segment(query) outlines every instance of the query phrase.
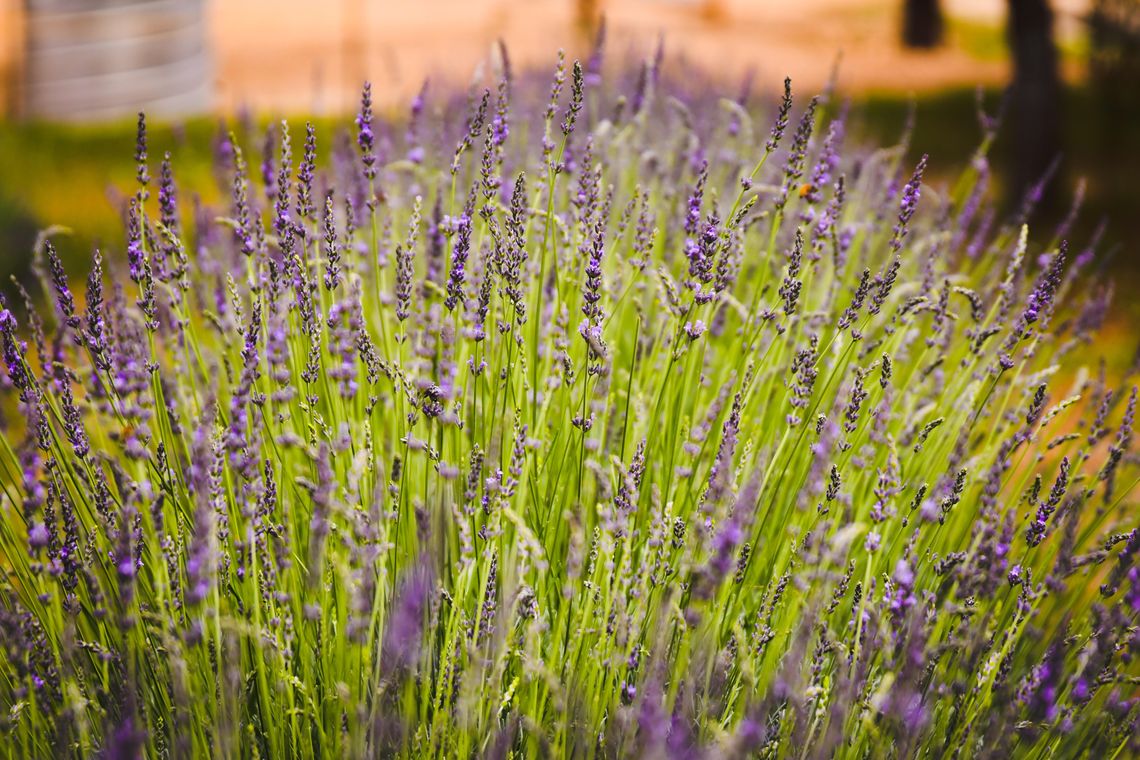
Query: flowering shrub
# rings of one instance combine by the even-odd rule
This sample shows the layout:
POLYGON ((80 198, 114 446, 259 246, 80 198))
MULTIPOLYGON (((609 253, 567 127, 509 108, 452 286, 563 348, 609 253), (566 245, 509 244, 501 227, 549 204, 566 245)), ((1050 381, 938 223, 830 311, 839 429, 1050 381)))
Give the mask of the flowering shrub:
POLYGON ((123 270, 96 253, 81 300, 47 237, 38 258, 52 305, 51 318, 0 312, 5 394, 15 415, 3 437, 0 611, 4 743, 18 756, 201 756, 780 756, 1114 755, 1135 750, 1140 534, 1125 507, 1137 470, 1130 450, 1137 390, 1085 369, 1110 293, 1080 278, 1094 250, 1066 245, 1068 222, 1041 246, 1026 231, 1040 187, 1004 225, 986 199, 986 152, 995 124, 983 114, 984 146, 949 194, 938 195, 902 145, 872 153, 844 147, 845 112, 828 96, 795 103, 789 85, 774 114, 662 77, 659 59, 605 87, 598 53, 584 66, 559 63, 550 90, 500 64, 492 88, 432 104, 422 94, 400 123, 373 118, 368 87, 351 131, 326 145, 310 124, 299 151, 284 123, 268 131, 258 179, 237 136, 219 139, 216 171, 230 192, 223 209, 188 203, 169 159, 153 163, 141 117, 123 270))

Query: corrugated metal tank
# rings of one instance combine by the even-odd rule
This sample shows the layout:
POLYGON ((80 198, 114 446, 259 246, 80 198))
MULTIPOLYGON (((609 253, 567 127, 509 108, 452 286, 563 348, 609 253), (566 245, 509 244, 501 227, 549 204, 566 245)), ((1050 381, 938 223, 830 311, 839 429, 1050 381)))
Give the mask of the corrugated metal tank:
POLYGON ((68 120, 93 120, 123 117, 141 110, 156 116, 176 116, 202 111, 211 107, 213 90, 208 51, 205 0, 26 0, 25 27, 23 110, 24 116, 68 120))

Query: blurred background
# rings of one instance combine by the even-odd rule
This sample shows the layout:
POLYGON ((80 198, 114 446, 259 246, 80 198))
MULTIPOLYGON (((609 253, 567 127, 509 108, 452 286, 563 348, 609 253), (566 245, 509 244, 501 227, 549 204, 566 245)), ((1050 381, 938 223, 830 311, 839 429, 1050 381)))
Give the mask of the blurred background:
POLYGON ((1079 181, 1086 182, 1083 222, 1073 235, 1086 237, 1107 217, 1106 248, 1115 275, 1140 281, 1140 193, 1140 0, 418 0, 0 0, 0 282, 25 275, 36 231, 55 223, 76 231, 64 247, 78 262, 97 243, 115 244, 121 236, 115 188, 128 187, 133 175, 133 116, 144 109, 153 123, 151 156, 172 150, 180 181, 208 194, 214 185, 209 164, 212 138, 221 119, 313 116, 340 121, 353 110, 362 80, 371 79, 380 108, 403 110, 424 82, 465 84, 499 38, 506 42, 515 67, 550 67, 559 46, 570 56, 586 55, 601 17, 605 16, 609 56, 644 56, 663 38, 667 53, 723 79, 726 93, 735 93, 750 73, 755 94, 774 97, 787 74, 800 94, 822 88, 839 58, 838 89, 855 104, 855 139, 894 141, 913 103, 917 119, 913 150, 930 152, 935 181, 962 167, 980 139, 974 103, 979 85, 992 110, 1005 96, 1006 119, 993 154, 1002 202, 1010 205, 1060 157, 1043 214, 1064 217, 1079 181))

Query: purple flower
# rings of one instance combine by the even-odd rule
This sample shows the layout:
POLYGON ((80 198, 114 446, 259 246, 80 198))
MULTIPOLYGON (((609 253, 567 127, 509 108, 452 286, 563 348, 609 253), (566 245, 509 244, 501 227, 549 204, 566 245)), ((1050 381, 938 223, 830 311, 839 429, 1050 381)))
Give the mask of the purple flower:
POLYGON ((1043 660, 1035 666, 1020 687, 1017 694, 1018 702, 1024 706, 1027 718, 1031 721, 1052 723, 1059 713, 1058 702, 1064 655, 1060 641, 1050 646, 1043 660))
POLYGON ((765 146, 765 153, 773 153, 778 146, 786 130, 788 123, 793 101, 790 76, 784 79, 784 94, 777 113, 777 118, 771 130, 770 136, 765 146))
POLYGON ((403 580, 395 595, 386 625, 381 660, 386 673, 395 674, 414 667, 420 656, 423 629, 432 591, 431 578, 426 568, 413 568, 403 580))
POLYGON ((687 321, 683 327, 684 332, 690 341, 695 341, 703 335, 707 328, 703 320, 696 320, 694 321, 687 321))
POLYGON ((311 122, 307 122, 303 156, 297 175, 298 185, 296 211, 300 219, 312 219, 315 209, 313 198, 313 184, 316 160, 316 137, 315 128, 311 122))
POLYGON ((819 203, 822 199, 822 190, 830 181, 832 175, 839 166, 838 146, 842 143, 845 129, 845 113, 841 112, 839 116, 831 122, 825 139, 809 181, 805 199, 812 204, 819 203))
POLYGON ((649 62, 643 61, 640 65, 634 91, 630 100, 632 115, 636 116, 641 113, 655 79, 655 75, 649 62))
MULTIPOLYGON (((790 404, 794 410, 806 409, 810 401, 818 373, 816 366, 818 347, 818 336, 812 334, 808 347, 798 350, 789 370, 792 391, 790 404)), ((798 413, 794 411, 787 415, 787 423, 792 426, 798 425, 802 420, 798 413)))
POLYGON ((1039 505, 1035 518, 1026 531, 1026 541, 1031 546, 1036 546, 1042 542, 1046 533, 1048 519, 1055 510, 1059 506, 1068 486, 1070 467, 1070 461, 1068 457, 1064 457, 1061 461, 1058 474, 1047 500, 1039 505))
POLYGON ((42 522, 37 522, 29 529, 28 536, 29 546, 34 554, 47 547, 50 539, 49 533, 46 525, 42 522))
POLYGON ((717 532, 712 543, 712 554, 707 567, 707 576, 712 590, 716 589, 727 576, 735 563, 735 555, 744 538, 744 532, 740 524, 738 516, 734 514, 717 532))
MULTIPOLYGON (((846 191, 845 178, 841 175, 835 183, 835 189, 833 197, 817 220, 812 230, 812 259, 817 260, 822 257, 822 252, 825 242, 836 237, 836 226, 842 216, 846 197, 846 191)), ((835 238, 834 254, 837 269, 843 267, 839 249, 839 240, 835 238)))
POLYGON ((407 160, 414 164, 422 163, 424 156, 424 149, 419 143, 419 131, 421 118, 425 107, 429 80, 425 79, 419 91, 411 103, 409 119, 408 119, 405 139, 408 145, 407 160))
POLYGON ((797 127, 784 169, 784 179, 775 203, 777 212, 783 211, 790 193, 797 181, 802 175, 809 142, 814 128, 815 112, 819 102, 819 97, 813 97, 805 110, 797 127))
POLYGON ((1140 551, 1140 529, 1134 529, 1126 535, 1126 544, 1117 557, 1116 562, 1103 585, 1099 588, 1101 595, 1106 598, 1115 594, 1119 589, 1125 579, 1133 568, 1137 552, 1140 551))
POLYGON ((510 84, 509 69, 499 81, 496 96, 496 108, 489 129, 489 142, 496 159, 501 162, 502 155, 501 151, 509 135, 509 110, 510 84))
POLYGON ((844 409, 844 432, 851 435, 856 429, 860 410, 868 395, 863 384, 865 372, 856 367, 847 403, 844 409))
POLYGON ((1140 612, 1140 568, 1134 567, 1129 569, 1127 576, 1129 583, 1128 591, 1125 596, 1125 602, 1133 615, 1140 612))
POLYGON ((453 176, 459 172, 461 155, 472 147, 475 141, 482 135, 489 103, 490 90, 484 89, 480 102, 472 115, 468 117, 463 136, 456 148, 450 168, 450 172, 453 176))
POLYGON ((246 164, 241 149, 234 146, 234 176, 232 182, 232 197, 234 218, 237 223, 233 233, 234 239, 238 244, 242 253, 246 256, 250 256, 256 249, 256 243, 253 232, 248 195, 248 181, 246 164))
POLYGON ((881 536, 879 532, 873 530, 868 532, 864 544, 865 550, 869 553, 874 553, 880 548, 881 542, 881 536))
POLYGON ((324 283, 326 289, 331 292, 335 291, 340 281, 340 253, 335 222, 332 191, 326 197, 323 221, 325 234, 324 249, 325 260, 324 283))
POLYGON ((842 331, 850 327, 858 316, 867 296, 871 289, 871 275, 870 270, 865 268, 862 273, 858 284, 852 296, 852 301, 839 318, 837 328, 842 331))
POLYGON ((150 177, 147 163, 148 159, 147 148, 147 137, 145 117, 144 113, 138 112, 137 124, 136 145, 135 151, 136 176, 140 189, 140 196, 144 201, 147 197, 147 188, 149 184, 150 177))
MULTIPOLYGON (((975 161, 977 178, 971 191, 958 213, 953 237, 949 245, 950 250, 956 251, 960 250, 968 235, 969 229, 984 201, 989 184, 990 172, 989 165, 985 158, 981 157, 975 161)), ((972 252, 976 255, 976 249, 972 252)))
POLYGON ((1029 219, 1033 212, 1044 196, 1045 191, 1060 166, 1062 156, 1058 155, 1053 160, 1036 183, 1026 189, 1020 208, 1015 218, 1014 227, 1019 228, 1029 219))
POLYGON ((904 559, 899 559, 896 564, 892 578, 891 591, 887 599, 890 612, 897 618, 901 618, 915 604, 917 600, 914 594, 914 586, 915 576, 909 563, 904 559))
POLYGON ((278 189, 276 180, 277 172, 274 162, 275 148, 275 129, 271 126, 266 129, 262 150, 262 161, 260 167, 261 178, 267 200, 272 204, 276 196, 278 189))
POLYGON ((646 684, 641 696, 641 702, 637 712, 637 733, 639 746, 644 756, 649 756, 655 752, 664 757, 664 746, 670 734, 670 719, 663 705, 664 694, 660 682, 655 679, 646 684))
POLYGON ((72 329, 79 329, 81 322, 75 314, 75 306, 73 297, 68 285, 66 273, 59 257, 50 240, 44 240, 44 248, 48 261, 52 286, 56 297, 56 302, 65 323, 72 329))
POLYGON ((710 214, 703 227, 698 242, 688 251, 690 259, 689 271, 691 279, 686 282, 687 287, 694 291, 694 300, 697 304, 708 303, 716 297, 716 290, 706 288, 714 279, 714 264, 717 260, 721 239, 719 225, 720 221, 715 214, 710 214))
POLYGON ((395 286, 396 302, 396 315, 398 320, 403 321, 407 319, 411 312, 412 279, 414 274, 413 249, 402 245, 397 245, 395 257, 396 263, 396 282, 395 286))
POLYGON ((901 260, 897 255, 884 273, 876 278, 875 287, 868 310, 869 315, 878 315, 894 287, 901 264, 901 260))
POLYGON ((230 461, 242 474, 246 480, 252 480, 256 473, 256 457, 246 451, 248 443, 247 432, 250 426, 249 407, 253 399, 254 387, 260 377, 260 362, 259 347, 262 321, 261 302, 255 300, 250 316, 249 322, 245 329, 245 342, 242 351, 243 364, 239 384, 234 390, 231 400, 231 418, 225 441, 226 448, 230 451, 230 461))
MULTIPOLYGON (((520 173, 516 179, 510 200, 510 209, 507 221, 505 235, 500 234, 496 241, 494 262, 497 271, 502 280, 504 290, 512 306, 516 322, 521 325, 527 319, 524 286, 528 256, 526 222, 528 214, 525 175, 520 173)), ((492 236, 495 236, 496 227, 492 226, 492 236)))
POLYGON ((359 293, 353 292, 349 301, 334 303, 329 309, 328 326, 330 332, 329 351, 335 361, 328 369, 328 375, 336 380, 342 397, 348 399, 354 396, 358 388, 358 373, 356 361, 357 351, 357 336, 364 326, 360 317, 359 293))
POLYGON ((644 438, 638 445, 635 454, 614 498, 615 507, 622 513, 627 515, 636 509, 639 498, 639 491, 646 466, 645 455, 646 441, 644 438))
POLYGON ((923 154, 916 167, 910 179, 904 187, 900 201, 898 217, 894 227, 890 247, 893 252, 897 253, 902 247, 903 241, 907 234, 910 221, 915 212, 921 192, 921 183, 927 163, 927 155, 923 154))
POLYGON ((621 700, 623 704, 628 705, 632 704, 635 700, 637 696, 637 688, 633 683, 625 682, 622 687, 621 694, 621 700))
POLYGON ((571 98, 561 125, 562 133, 568 137, 573 131, 579 114, 582 108, 584 91, 583 70, 580 62, 576 60, 572 68, 571 98))
POLYGON ((315 456, 316 482, 306 482, 304 486, 311 496, 312 509, 309 521, 309 537, 307 571, 308 584, 310 588, 315 588, 324 572, 327 539, 331 528, 331 516, 336 485, 332 468, 330 443, 321 440, 315 456))
POLYGON ((1115 440, 1109 448, 1107 459, 1100 473, 1099 477, 1105 484, 1103 495, 1105 503, 1109 502, 1114 492, 1115 474, 1124 454, 1131 446, 1137 401, 1137 387, 1133 386, 1131 390, 1122 421, 1115 440))
POLYGON ((90 450, 90 444, 82 422, 82 416, 75 403, 71 388, 71 380, 61 365, 57 365, 57 383, 62 408, 64 432, 77 458, 85 459, 90 450))
POLYGON ((802 228, 797 228, 793 247, 788 260, 787 271, 779 291, 779 295, 783 301, 784 314, 790 317, 795 313, 798 299, 802 288, 802 283, 798 278, 802 259, 803 241, 802 228))
POLYGON ((141 760, 144 756, 144 750, 146 746, 147 733, 136 726, 134 717, 128 716, 117 724, 106 745, 99 756, 105 760, 141 760))
POLYGON ((355 121, 358 129, 357 144, 360 150, 362 163, 364 167, 364 175, 370 182, 375 178, 376 172, 375 136, 373 132, 372 117, 371 83, 366 82, 363 87, 361 99, 361 107, 355 121))
POLYGON ((97 249, 93 256, 92 267, 87 279, 86 298, 86 326, 84 340, 92 356, 93 362, 97 370, 104 373, 109 373, 111 369, 110 350, 103 307, 103 284, 102 257, 97 249))
POLYGON ((601 289, 602 283, 602 259, 605 249, 605 242, 603 237, 604 227, 599 223, 593 242, 585 269, 586 281, 582 297, 583 299, 582 312, 587 321, 595 325, 601 326, 604 315, 600 302, 602 297, 601 289))
POLYGON ((1048 266, 1027 299, 1026 306, 1022 316, 1023 321, 1027 324, 1032 324, 1037 321, 1042 314, 1051 312, 1053 304, 1053 299, 1061 283, 1061 275, 1067 251, 1067 242, 1062 241, 1060 248, 1056 254, 1052 257, 1048 266))
POLYGON ((711 510, 727 492, 730 484, 732 466, 738 437, 743 401, 742 395, 738 392, 734 398, 731 411, 724 424, 720 443, 709 474, 708 484, 701 498, 702 509, 707 512, 711 510))
POLYGON ((462 214, 455 223, 455 241, 452 248, 451 263, 446 290, 445 306, 450 312, 464 300, 464 285, 466 277, 466 266, 471 244, 472 222, 475 198, 473 194, 468 197, 462 214))
POLYGON ((132 198, 129 203, 128 214, 127 247, 127 255, 130 277, 136 284, 141 282, 143 275, 144 261, 145 257, 140 205, 136 198, 132 198))
POLYGON ((25 366, 24 359, 26 344, 15 336, 17 324, 15 318, 7 308, 0 308, 0 343, 2 343, 3 356, 10 380, 17 389, 21 391, 21 398, 28 402, 33 386, 33 381, 25 366))
POLYGON ((186 567, 187 586, 186 599, 191 606, 201 605, 207 598, 214 582, 215 564, 214 544, 215 536, 215 519, 221 485, 215 474, 220 470, 219 463, 221 451, 212 444, 209 434, 213 424, 212 418, 206 418, 195 433, 186 481, 195 500, 192 518, 192 531, 187 552, 186 567))
POLYGON ((177 236, 179 232, 177 201, 177 190, 174 181, 170 153, 166 151, 160 169, 159 191, 158 196, 160 212, 160 222, 172 235, 177 236))
POLYGON ((585 82, 593 87, 601 84, 601 77, 605 47, 607 26, 604 15, 599 22, 591 52, 585 67, 585 82))
POLYGON ((286 122, 281 121, 280 160, 276 182, 276 192, 274 198, 274 229, 278 239, 278 248, 288 257, 293 251, 293 238, 297 229, 290 215, 289 207, 290 203, 289 197, 292 185, 292 158, 290 133, 286 122))

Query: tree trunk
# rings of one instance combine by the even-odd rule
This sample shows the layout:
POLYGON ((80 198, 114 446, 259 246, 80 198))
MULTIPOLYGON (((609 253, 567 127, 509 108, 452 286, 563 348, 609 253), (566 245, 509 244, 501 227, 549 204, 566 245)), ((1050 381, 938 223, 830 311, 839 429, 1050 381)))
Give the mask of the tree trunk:
POLYGON ((1053 14, 1046 0, 1009 0, 1008 39, 1013 59, 1013 81, 1010 104, 1013 118, 1015 144, 1014 191, 1022 194, 1040 178, 1060 152, 1060 89, 1056 48, 1053 41, 1053 14))
POLYGON ((576 16, 576 22, 581 33, 590 38, 598 22, 600 14, 599 0, 575 0, 576 16))
POLYGON ((906 47, 926 49, 935 47, 941 43, 943 34, 943 20, 938 0, 905 0, 904 4, 903 27, 903 42, 906 47))

